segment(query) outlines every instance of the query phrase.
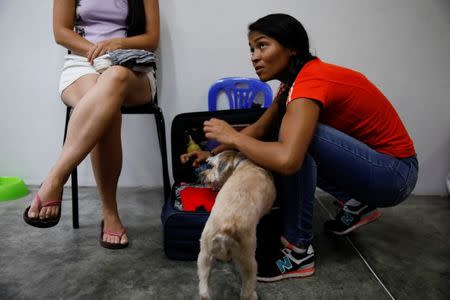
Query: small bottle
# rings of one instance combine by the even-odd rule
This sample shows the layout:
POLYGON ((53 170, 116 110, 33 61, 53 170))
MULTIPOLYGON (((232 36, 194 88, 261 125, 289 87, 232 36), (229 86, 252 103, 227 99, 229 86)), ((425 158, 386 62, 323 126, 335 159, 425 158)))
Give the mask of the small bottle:
POLYGON ((202 150, 200 146, 195 142, 190 134, 188 135, 187 152, 188 153, 190 153, 194 151, 200 151, 202 150))

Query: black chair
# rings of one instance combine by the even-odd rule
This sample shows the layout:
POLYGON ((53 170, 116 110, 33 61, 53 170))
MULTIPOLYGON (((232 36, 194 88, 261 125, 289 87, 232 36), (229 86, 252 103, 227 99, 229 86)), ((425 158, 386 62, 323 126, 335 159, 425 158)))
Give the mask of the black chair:
MULTIPOLYGON (((171 190, 168 169, 168 165, 166 145, 165 124, 161 108, 157 105, 157 97, 156 94, 153 102, 138 106, 128 107, 122 107, 121 110, 122 114, 154 114, 157 130, 159 144, 161 155, 162 164, 163 184, 165 200, 168 199, 171 190)), ((73 228, 79 228, 78 201, 78 191, 77 168, 75 167, 71 173, 72 193, 73 228)), ((63 145, 66 139, 68 125, 73 107, 68 106, 66 110, 66 117, 64 134, 63 145)))

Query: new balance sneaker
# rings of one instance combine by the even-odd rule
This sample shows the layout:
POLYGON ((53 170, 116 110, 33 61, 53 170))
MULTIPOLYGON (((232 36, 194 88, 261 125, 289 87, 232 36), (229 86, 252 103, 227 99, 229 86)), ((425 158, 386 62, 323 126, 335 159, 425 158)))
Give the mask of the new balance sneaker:
POLYGON ((305 249, 300 249, 290 244, 286 240, 282 238, 282 248, 272 257, 258 263, 258 269, 257 280, 261 282, 273 282, 285 279, 292 278, 306 277, 313 275, 315 271, 314 264, 314 251, 312 245, 310 245, 305 249), (298 253, 300 251, 303 253, 298 253))
POLYGON ((374 221, 382 215, 376 208, 370 207, 368 205, 353 201, 359 203, 358 205, 344 205, 339 209, 335 220, 330 220, 325 222, 324 226, 325 232, 332 233, 338 235, 345 235, 353 231, 359 227, 374 221))

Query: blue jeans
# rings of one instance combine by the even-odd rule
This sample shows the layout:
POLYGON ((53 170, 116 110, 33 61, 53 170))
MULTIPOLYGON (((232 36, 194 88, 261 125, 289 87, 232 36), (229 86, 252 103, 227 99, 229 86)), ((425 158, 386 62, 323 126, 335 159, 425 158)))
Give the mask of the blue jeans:
POLYGON ((418 162, 416 156, 400 159, 375 151, 363 143, 327 125, 319 124, 318 125, 300 170, 295 174, 288 176, 276 176, 277 191, 282 211, 283 223, 283 236, 292 244, 302 246, 310 244, 313 238, 312 220, 314 201, 314 194, 316 186, 329 193, 344 203, 353 198, 374 208, 379 207, 387 207, 397 205, 409 196, 416 184, 418 172, 418 162))

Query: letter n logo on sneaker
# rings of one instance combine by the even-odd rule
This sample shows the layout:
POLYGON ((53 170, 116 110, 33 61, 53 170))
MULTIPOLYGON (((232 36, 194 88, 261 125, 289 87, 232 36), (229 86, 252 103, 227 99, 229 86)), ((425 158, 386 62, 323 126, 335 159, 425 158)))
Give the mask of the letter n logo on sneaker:
POLYGON ((288 270, 292 269, 292 264, 290 260, 287 256, 284 256, 283 260, 280 260, 282 259, 276 261, 277 266, 279 269, 281 273, 285 273, 288 270))
POLYGON ((345 225, 350 226, 353 220, 353 218, 350 214, 349 215, 346 211, 343 216, 342 215, 341 220, 345 225))

